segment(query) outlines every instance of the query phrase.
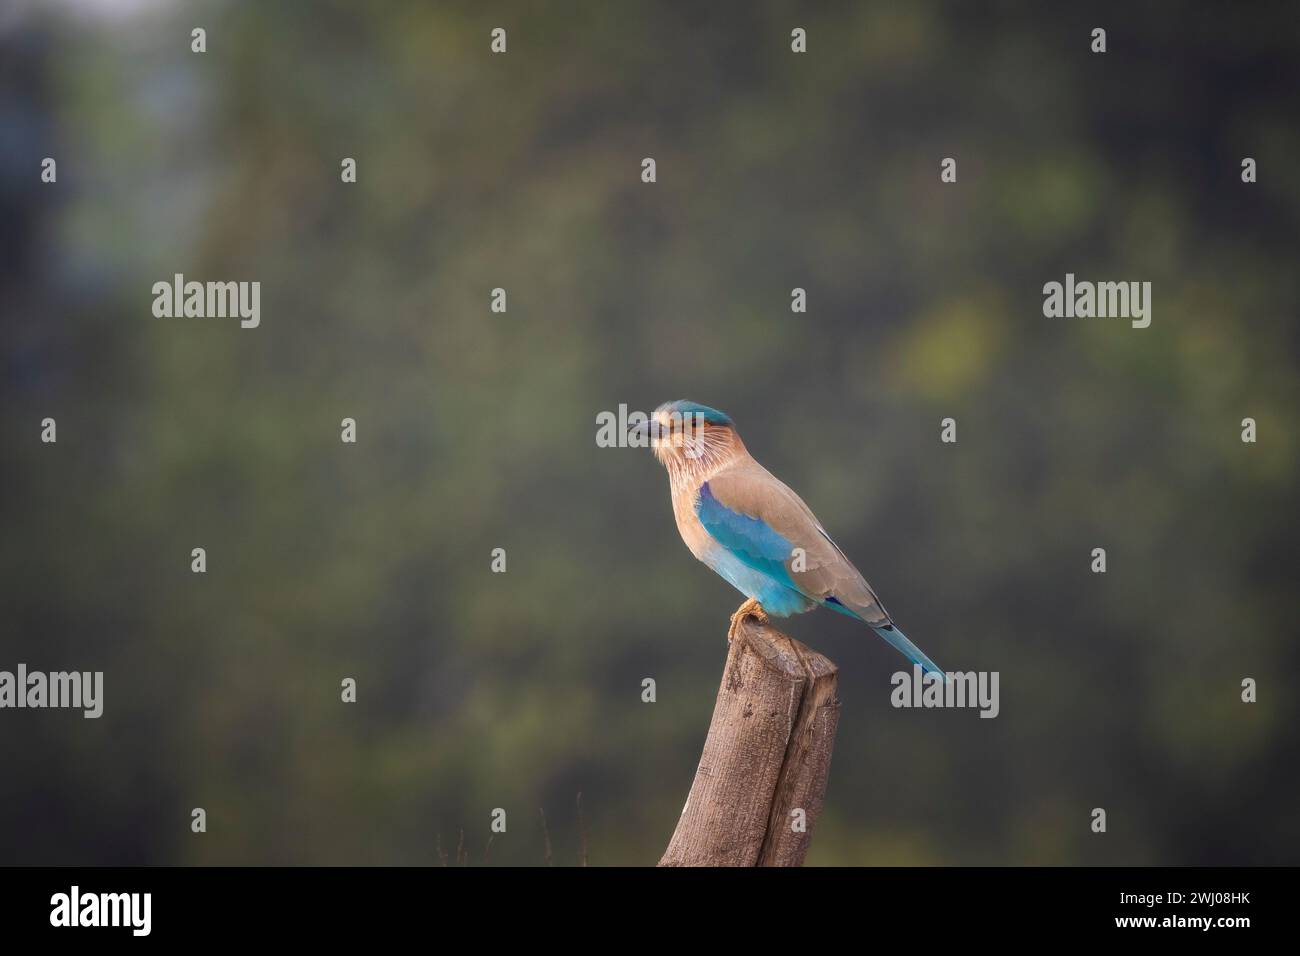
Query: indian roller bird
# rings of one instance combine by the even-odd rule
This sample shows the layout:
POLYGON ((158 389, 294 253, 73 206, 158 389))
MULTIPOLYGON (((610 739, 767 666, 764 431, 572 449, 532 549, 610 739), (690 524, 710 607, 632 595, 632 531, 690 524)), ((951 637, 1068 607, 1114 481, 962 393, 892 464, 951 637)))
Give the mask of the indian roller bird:
POLYGON ((768 614, 783 618, 822 606, 862 622, 924 671, 942 675, 942 671, 900 631, 869 584, 844 554, 805 503, 750 455, 730 418, 721 411, 693 402, 681 400, 664 404, 628 433, 637 445, 648 443, 669 474, 672 505, 679 533, 691 553, 748 598, 732 620, 751 612, 765 621, 768 614))

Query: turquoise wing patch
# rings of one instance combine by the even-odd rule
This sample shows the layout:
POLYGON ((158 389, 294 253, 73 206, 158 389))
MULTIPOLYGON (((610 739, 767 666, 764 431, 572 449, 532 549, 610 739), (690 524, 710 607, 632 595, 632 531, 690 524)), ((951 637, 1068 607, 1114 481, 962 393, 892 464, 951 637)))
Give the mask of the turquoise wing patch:
POLYGON ((784 586, 797 591, 797 587, 791 578, 785 563, 791 555, 793 545, 761 519, 733 511, 715 497, 707 482, 701 486, 696 506, 696 515, 704 529, 725 549, 746 565, 767 575, 784 586))

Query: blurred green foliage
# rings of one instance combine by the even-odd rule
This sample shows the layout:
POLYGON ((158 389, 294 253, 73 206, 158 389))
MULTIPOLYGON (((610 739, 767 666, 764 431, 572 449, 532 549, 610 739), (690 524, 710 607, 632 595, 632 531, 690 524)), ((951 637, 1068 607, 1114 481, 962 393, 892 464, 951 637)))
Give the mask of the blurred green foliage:
POLYGON ((0 863, 431 863, 458 842, 481 864, 493 807, 510 813, 491 863, 541 864, 543 807, 558 864, 577 861, 580 790, 592 864, 651 864, 663 850, 695 770, 739 596, 692 559, 675 535, 664 476, 648 453, 595 447, 595 413, 687 396, 729 411, 757 457, 804 495, 911 636, 946 668, 1001 671, 1002 716, 892 710, 888 680, 903 661, 865 629, 830 614, 802 616, 786 628, 840 663, 844 706, 825 811, 809 862, 824 864, 1296 863, 1296 457, 1298 48, 1292 7, 1123 5, 1104 18, 1111 52, 1091 55, 1085 12, 946 4, 374 3, 112 4, 86 0, 22 11, 1 24, 4 212, 0 667, 105 670, 106 714, 0 713, 0 863), (262 324, 152 318, 150 284, 174 275, 262 282, 262 324), (1153 282, 1153 324, 1043 318, 1041 287, 1065 275, 1153 282), (37 181, 45 155, 59 158, 57 186, 37 181), (810 53, 789 53, 791 27, 807 28, 810 53), (494 26, 509 30, 509 54, 489 54, 494 26), (943 416, 959 421, 956 446, 937 441, 943 416), (1239 703, 1242 677, 1260 681, 1258 704, 1239 703), (509 313, 489 313, 489 290, 508 289, 509 313), (491 548, 507 548, 508 574, 489 574, 491 548), (1088 832, 1094 806, 1108 809, 1109 834, 1088 832), (1107 548, 1109 573, 1089 573, 1091 548, 1107 548), (939 183, 942 157, 958 159, 958 184, 939 183), (37 441, 44 416, 58 419, 57 445, 37 441), (358 679, 358 703, 338 702, 342 677, 358 679), (792 287, 808 289, 808 314, 790 314, 792 287), (359 422, 356 446, 338 441, 343 416, 359 422), (641 157, 657 158, 658 183, 639 182, 641 157), (188 832, 194 806, 207 808, 209 833, 188 832), (1260 182, 1240 183, 1244 155, 1258 159, 1260 182), (208 53, 189 52, 194 25, 207 28, 208 53), (1259 421, 1258 444, 1238 440, 1246 415, 1259 421), (189 572, 194 546, 208 549, 208 573, 189 572), (658 703, 640 702, 644 676, 657 679, 658 703), (351 156, 360 181, 340 183, 340 160, 351 156))

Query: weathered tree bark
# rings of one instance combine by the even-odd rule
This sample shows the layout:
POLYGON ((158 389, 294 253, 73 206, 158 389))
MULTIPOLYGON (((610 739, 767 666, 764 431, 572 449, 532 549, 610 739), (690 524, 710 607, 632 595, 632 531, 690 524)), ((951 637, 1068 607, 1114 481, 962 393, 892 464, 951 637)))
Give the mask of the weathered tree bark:
POLYGON ((834 663, 746 612, 734 618, 729 635, 730 648, 709 731, 688 800, 660 866, 799 866, 804 860, 823 801, 840 706, 836 695, 837 669, 834 663))

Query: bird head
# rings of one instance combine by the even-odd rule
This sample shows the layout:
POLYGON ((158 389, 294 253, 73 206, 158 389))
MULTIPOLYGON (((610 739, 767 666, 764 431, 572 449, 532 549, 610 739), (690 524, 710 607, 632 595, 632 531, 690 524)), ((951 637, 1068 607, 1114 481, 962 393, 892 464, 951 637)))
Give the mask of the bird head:
POLYGON ((635 438, 638 444, 648 441, 658 460, 673 472, 705 470, 743 448, 733 422, 725 413, 693 401, 677 400, 660 405, 648 419, 630 430, 628 438, 635 438))

